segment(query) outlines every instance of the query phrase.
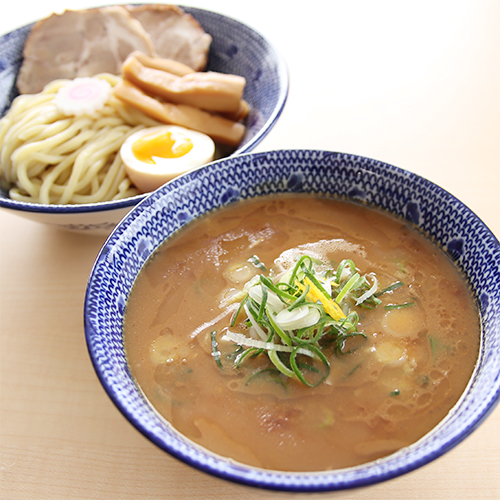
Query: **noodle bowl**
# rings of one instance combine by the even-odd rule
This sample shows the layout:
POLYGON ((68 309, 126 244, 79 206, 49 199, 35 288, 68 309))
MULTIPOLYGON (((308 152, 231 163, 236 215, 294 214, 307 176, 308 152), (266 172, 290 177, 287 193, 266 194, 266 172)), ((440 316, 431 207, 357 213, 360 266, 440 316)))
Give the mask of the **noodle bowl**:
MULTIPOLYGON (((211 163, 172 181, 150 195, 147 203, 140 204, 121 222, 107 241, 96 261, 88 284, 85 305, 85 328, 89 352, 99 378, 111 399, 136 428, 155 444, 175 457, 207 473, 246 485, 275 490, 302 492, 329 491, 365 486, 407 473, 441 456, 469 435, 491 411, 500 396, 499 303, 500 296, 499 245, 495 237, 471 211, 443 189, 411 173, 383 163, 353 155, 324 151, 282 150, 233 157, 211 163), (282 193, 311 193, 355 201, 384 210, 417 225, 418 229, 450 252, 455 264, 463 273, 479 303, 482 342, 479 360, 470 383, 459 401, 441 423, 417 442, 393 454, 362 465, 325 472, 287 472, 249 467, 207 451, 175 431, 150 405, 132 377, 124 352, 123 318, 138 273, 145 268, 144 264, 162 242, 197 219, 232 201, 282 193)), ((213 258, 224 257, 227 248, 242 248, 234 237, 231 241, 221 241, 220 250, 213 258)), ((215 356, 221 352, 214 342, 204 353, 214 352, 211 368, 218 369, 215 356)), ((163 327, 150 315, 150 325, 156 324, 159 337, 163 327)), ((202 288, 208 293, 214 281, 206 280, 202 288)), ((391 412, 404 418, 405 412, 393 406, 391 412)), ((391 401, 400 404, 402 394, 394 394, 391 401)), ((153 284, 159 284, 164 274, 154 276, 153 284)), ((219 386, 211 385, 210 392, 217 396, 219 386)), ((237 226, 233 236, 246 235, 237 226)), ((186 390, 198 394, 194 387, 188 384, 186 390)), ((337 407, 342 410, 344 401, 339 398, 337 407)), ((198 314, 197 304, 188 314, 198 314)), ((287 425, 286 418, 274 423, 287 425)), ((368 226, 368 232, 375 234, 376 229, 368 226)), ((164 309, 162 313, 168 318, 170 312, 164 309)), ((285 239, 270 239, 271 244, 285 239)), ((265 414, 263 422, 272 423, 265 414)), ((186 378, 194 373, 186 369, 186 378)), ((164 288, 164 294, 170 293, 172 289, 164 288)), ((232 425, 241 425, 235 418, 232 425)), ((355 418, 363 414, 349 414, 355 418)), ((233 402, 227 398, 223 404, 233 402)), ((246 429, 240 435, 246 437, 246 429)))
MULTIPOLYGON (((81 204, 123 199, 139 193, 125 174, 124 166, 118 153, 121 145, 128 136, 146 126, 156 126, 158 122, 127 106, 111 95, 103 108, 89 115, 65 116, 54 103, 57 92, 68 80, 57 80, 47 85, 41 93, 16 97, 9 112, 0 120, 0 176, 3 184, 7 185, 10 197, 15 200, 46 204, 81 204)), ((114 86, 120 78, 107 74, 102 74, 95 77, 104 80, 114 86)))
MULTIPOLYGON (((251 151, 267 136, 279 119, 287 99, 289 80, 285 62, 266 39, 249 27, 226 16, 206 10, 188 7, 184 10, 192 15, 213 38, 207 70, 230 74, 238 74, 252 81, 259 74, 259 81, 245 87, 245 99, 250 106, 245 135, 237 149, 231 152, 230 157, 251 151), (227 54, 235 53, 234 57, 228 58, 227 54)), ((144 193, 109 201, 60 204, 58 195, 54 203, 42 203, 31 197, 25 189, 19 193, 27 198, 22 198, 15 192, 22 189, 14 184, 16 176, 10 163, 4 164, 3 158, 8 158, 7 149, 3 153, 1 142, 13 124, 4 128, 0 125, 0 163, 0 209, 25 219, 63 229, 91 234, 108 234, 129 210, 148 195, 144 193)), ((0 82, 0 113, 9 112, 13 98, 18 94, 15 83, 26 39, 34 25, 27 25, 0 37, 0 47, 2 55, 4 77, 0 82)), ((37 183, 33 181, 35 192, 40 192, 41 179, 37 183)), ((21 144, 7 146, 13 152, 21 144)), ((34 165, 30 165, 28 169, 30 179, 34 165)), ((43 168, 54 170, 55 166, 51 165, 43 168)), ((56 184, 63 184, 61 177, 56 184)), ((138 124, 132 120, 132 127, 138 124)), ((89 195, 85 192, 77 194, 89 195)))

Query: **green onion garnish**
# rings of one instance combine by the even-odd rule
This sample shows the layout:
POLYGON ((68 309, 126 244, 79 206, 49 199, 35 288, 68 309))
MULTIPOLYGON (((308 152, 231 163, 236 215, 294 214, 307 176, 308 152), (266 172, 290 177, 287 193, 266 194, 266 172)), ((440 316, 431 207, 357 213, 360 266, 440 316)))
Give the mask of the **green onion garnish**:
POLYGON ((378 292, 374 294, 375 297, 379 297, 385 293, 392 291, 402 286, 404 286, 404 284, 402 281, 398 281, 378 292))
MULTIPOLYGON (((248 357, 252 357, 257 355, 264 351, 263 350, 254 347, 244 350, 239 354, 238 355, 235 360, 235 367, 238 368, 243 361, 248 357)), ((243 346, 239 346, 242 347, 243 350, 243 346)))
MULTIPOLYGON (((321 350, 321 349, 316 346, 312 345, 308 345, 307 348, 311 350, 320 360, 324 364, 324 369, 323 373, 318 380, 310 382, 305 376, 299 365, 296 360, 297 355, 299 351, 299 345, 295 348, 290 356, 290 364, 294 373, 301 382, 310 387, 315 387, 319 385, 327 378, 330 373, 330 364, 328 360, 321 350)), ((307 371, 315 371, 311 369, 307 371)))
MULTIPOLYGON (((351 339, 358 338, 361 343, 367 336, 358 330, 359 318, 356 308, 375 308, 382 303, 380 295, 404 285, 398 282, 378 292, 378 281, 374 274, 362 275, 351 259, 345 259, 335 268, 326 269, 325 263, 304 254, 297 259, 293 268, 279 276, 259 274, 245 285, 246 295, 231 320, 230 329, 226 329, 223 339, 242 347, 233 358, 235 368, 241 368, 249 358, 266 354, 271 364, 270 370, 261 372, 272 374, 273 379, 278 375, 280 381, 295 379, 310 387, 318 386, 329 376, 331 363, 336 355, 348 355, 361 345, 358 341, 353 343, 351 339), (243 333, 232 331, 232 327, 238 327, 243 333)), ((212 349, 218 366, 220 359, 214 332, 212 338, 212 349)), ((396 305, 391 304, 385 307, 391 309, 408 307, 414 303, 396 305)), ((254 265, 257 261, 265 267, 254 255, 251 260, 254 265)))
POLYGON ((345 379, 349 378, 352 375, 363 365, 360 363, 350 370, 350 371, 345 377, 345 379))
POLYGON ((288 377, 293 377, 294 375, 294 371, 287 367, 280 358, 277 351, 271 349, 268 353, 269 358, 275 367, 283 374, 288 377))
POLYGON ((414 306, 415 304, 413 301, 411 302, 404 303, 402 304, 390 304, 383 307, 387 310, 393 310, 405 308, 414 306))
POLYGON ((253 374, 246 380, 245 385, 249 385, 252 382, 258 378, 260 378, 265 375, 269 376, 270 380, 280 385, 286 390, 288 390, 287 386, 281 378, 281 372, 277 369, 273 367, 269 367, 260 370, 253 374))
POLYGON ((218 349, 218 345, 216 339, 216 332, 215 330, 211 332, 211 340, 213 356, 218 367, 222 369, 223 367, 220 357, 220 352, 218 349))
POLYGON ((259 269, 264 272, 268 271, 267 270, 265 266, 255 254, 248 259, 248 263, 249 262, 259 269))

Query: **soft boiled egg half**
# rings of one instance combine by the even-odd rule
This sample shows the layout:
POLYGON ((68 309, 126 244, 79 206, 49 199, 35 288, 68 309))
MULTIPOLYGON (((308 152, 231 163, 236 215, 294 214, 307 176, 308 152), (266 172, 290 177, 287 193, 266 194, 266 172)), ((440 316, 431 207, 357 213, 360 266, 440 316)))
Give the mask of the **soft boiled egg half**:
POLYGON ((202 133, 179 126, 167 125, 142 129, 129 136, 124 142, 120 150, 120 154, 128 175, 131 180, 138 189, 143 192, 153 191, 168 181, 179 175, 213 160, 215 151, 214 141, 208 136, 202 133))

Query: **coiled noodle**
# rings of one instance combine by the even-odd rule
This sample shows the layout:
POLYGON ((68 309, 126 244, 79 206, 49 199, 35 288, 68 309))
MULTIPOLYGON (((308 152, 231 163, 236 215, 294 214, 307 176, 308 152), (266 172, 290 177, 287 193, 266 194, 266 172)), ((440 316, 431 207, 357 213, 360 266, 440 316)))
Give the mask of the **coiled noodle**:
MULTIPOLYGON (((40 94, 18 96, 7 113, 0 121, 0 178, 3 187, 8 188, 10 197, 15 200, 46 204, 83 204, 122 199, 139 193, 127 177, 119 152, 120 146, 129 135, 146 126, 155 126, 160 123, 130 107, 111 95, 103 108, 91 115, 67 116, 59 111, 54 101, 56 93, 69 80, 57 80, 49 83, 40 94)), ((114 86, 118 83, 119 77, 107 74, 102 74, 95 77, 104 79, 114 86)))

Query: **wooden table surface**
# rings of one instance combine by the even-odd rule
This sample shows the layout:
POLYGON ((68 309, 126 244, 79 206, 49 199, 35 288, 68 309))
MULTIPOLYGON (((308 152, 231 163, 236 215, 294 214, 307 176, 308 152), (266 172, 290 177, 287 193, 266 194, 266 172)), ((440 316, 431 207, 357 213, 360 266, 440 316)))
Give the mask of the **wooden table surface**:
MULTIPOLYGON (((500 237, 500 2, 494 0, 446 1, 311 1, 300 3, 257 0, 251 2, 207 0, 188 4, 218 11, 250 24, 270 39, 287 60, 291 83, 288 101, 279 122, 257 150, 288 148, 317 148, 353 153, 374 158, 411 170, 441 185, 468 205, 500 237)), ((237 499, 307 497, 266 492, 228 483, 192 469, 165 454, 139 434, 114 407, 97 380, 87 352, 83 329, 83 303, 87 277, 105 237, 66 232, 30 222, 0 209, 0 342, 0 498, 8 500, 23 499, 237 499)), ((500 499, 500 406, 472 435, 446 455, 408 475, 369 488, 319 495, 322 499, 500 499)), ((1 34, 58 10, 94 5, 88 1, 67 2, 48 0, 41 2, 11 2, 0 18, 1 34)))

